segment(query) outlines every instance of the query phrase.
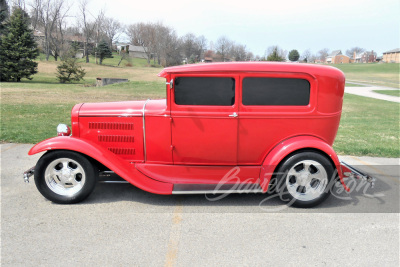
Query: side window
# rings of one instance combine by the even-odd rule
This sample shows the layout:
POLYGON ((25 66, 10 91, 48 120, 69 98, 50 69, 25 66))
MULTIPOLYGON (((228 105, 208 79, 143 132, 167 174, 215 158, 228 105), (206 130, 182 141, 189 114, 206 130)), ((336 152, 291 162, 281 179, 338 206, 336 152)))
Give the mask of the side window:
POLYGON ((276 106, 278 105, 287 106, 291 105, 296 106, 305 106, 309 104, 310 98, 310 84, 306 79, 284 78, 271 78, 249 77, 243 79, 242 102, 245 105, 271 105, 276 106))
POLYGON ((177 77, 175 80, 175 86, 174 90, 175 98, 175 103, 178 105, 202 105, 225 106, 232 106, 235 102, 235 79, 228 77, 177 77))

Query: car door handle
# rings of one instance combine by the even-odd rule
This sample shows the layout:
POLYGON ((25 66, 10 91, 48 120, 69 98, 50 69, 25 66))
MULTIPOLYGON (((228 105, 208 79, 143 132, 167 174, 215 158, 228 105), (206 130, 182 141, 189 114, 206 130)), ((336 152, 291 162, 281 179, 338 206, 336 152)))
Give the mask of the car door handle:
POLYGON ((238 115, 235 111, 234 113, 229 115, 229 117, 234 117, 234 118, 238 117, 238 115))

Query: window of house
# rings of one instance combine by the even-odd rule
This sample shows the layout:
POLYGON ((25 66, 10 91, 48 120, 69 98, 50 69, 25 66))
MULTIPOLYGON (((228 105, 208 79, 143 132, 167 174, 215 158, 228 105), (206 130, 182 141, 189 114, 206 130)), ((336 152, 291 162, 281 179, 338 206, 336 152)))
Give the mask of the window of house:
POLYGON ((175 103, 178 105, 201 105, 224 106, 232 106, 235 101, 235 79, 228 77, 179 77, 174 80, 175 103))
POLYGON ((269 78, 253 77, 243 78, 242 101, 243 105, 274 105, 291 106, 289 105, 298 106, 305 106, 309 104, 310 96, 310 84, 306 79, 284 78, 269 78))

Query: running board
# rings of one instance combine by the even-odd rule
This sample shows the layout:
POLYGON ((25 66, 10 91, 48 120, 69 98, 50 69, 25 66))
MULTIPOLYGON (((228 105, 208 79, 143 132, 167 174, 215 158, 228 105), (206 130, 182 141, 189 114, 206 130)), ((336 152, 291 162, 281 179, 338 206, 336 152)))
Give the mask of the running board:
POLYGON ((219 194, 242 193, 263 193, 263 191, 259 184, 221 184, 223 185, 217 184, 174 184, 172 194, 219 194))

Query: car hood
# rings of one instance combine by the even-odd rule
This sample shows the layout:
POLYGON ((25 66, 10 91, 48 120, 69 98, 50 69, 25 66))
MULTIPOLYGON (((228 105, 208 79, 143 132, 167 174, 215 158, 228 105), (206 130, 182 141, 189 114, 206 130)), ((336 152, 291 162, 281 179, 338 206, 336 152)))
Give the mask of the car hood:
POLYGON ((144 101, 131 101, 115 102, 93 103, 84 103, 81 107, 79 111, 79 116, 84 117, 104 117, 122 117, 143 116, 143 108, 146 102, 146 115, 149 113, 152 113, 157 110, 156 114, 163 111, 166 109, 166 103, 165 99, 163 100, 154 100, 144 101))

